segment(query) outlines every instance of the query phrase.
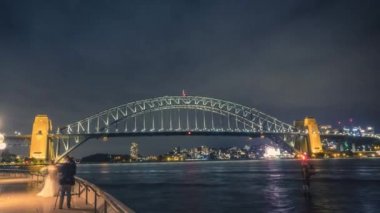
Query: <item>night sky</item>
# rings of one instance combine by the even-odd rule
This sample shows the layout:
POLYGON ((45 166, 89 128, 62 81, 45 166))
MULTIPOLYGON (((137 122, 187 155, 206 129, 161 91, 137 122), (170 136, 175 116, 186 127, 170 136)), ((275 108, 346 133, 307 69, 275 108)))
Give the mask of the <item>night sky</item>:
MULTIPOLYGON (((194 1, 140 1, 36 1, 0 0, 0 132, 11 133, 17 130, 29 135, 35 114, 48 114, 55 127, 67 124, 111 107, 133 101, 168 95, 180 95, 183 88, 191 95, 206 96, 227 100, 256 108, 288 123, 306 116, 314 116, 320 124, 336 124, 339 120, 348 123, 348 118, 353 118, 354 124, 363 126, 372 125, 380 131, 380 100, 379 96, 380 64, 380 1, 349 1, 345 0, 307 1, 303 0, 283 1, 194 1)), ((126 138, 110 142, 114 146, 107 146, 97 141, 90 142, 75 153, 79 156, 100 151, 128 153, 129 142, 137 141, 143 154, 165 151, 174 145, 193 146, 205 143, 226 145, 241 142, 242 138, 174 138, 126 138)))

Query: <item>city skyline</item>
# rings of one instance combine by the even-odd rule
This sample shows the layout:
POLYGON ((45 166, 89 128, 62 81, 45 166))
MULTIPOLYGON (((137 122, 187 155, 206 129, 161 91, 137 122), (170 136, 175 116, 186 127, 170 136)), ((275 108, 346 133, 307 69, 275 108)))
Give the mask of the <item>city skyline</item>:
MULTIPOLYGON (((377 82, 380 66, 378 49, 380 44, 378 2, 337 1, 285 2, 272 1, 262 2, 241 1, 237 3, 223 1, 216 3, 177 1, 146 4, 142 2, 119 2, 115 3, 72 1, 67 2, 17 1, 2 1, 0 5, 1 22, 0 27, 0 66, 2 82, 0 86, 0 132, 12 133, 16 130, 29 135, 35 114, 47 114, 52 119, 54 128, 76 121, 105 109, 129 102, 168 95, 180 95, 184 88, 189 95, 207 96, 235 102, 258 109, 288 123, 310 116, 314 116, 319 124, 335 124, 339 121, 348 122, 352 118, 354 125, 374 126, 376 130, 380 129, 380 102, 378 98, 377 82)), ((144 141, 151 150, 171 145, 176 138, 138 138, 138 142, 144 141)), ((179 139, 189 143, 202 143, 210 139, 197 137, 192 139, 179 139)), ((135 138, 130 138, 126 144, 115 142, 115 149, 128 147, 135 138)), ((103 148, 103 143, 92 143, 94 150, 103 148)), ((224 139, 225 144, 234 143, 241 139, 224 139)))

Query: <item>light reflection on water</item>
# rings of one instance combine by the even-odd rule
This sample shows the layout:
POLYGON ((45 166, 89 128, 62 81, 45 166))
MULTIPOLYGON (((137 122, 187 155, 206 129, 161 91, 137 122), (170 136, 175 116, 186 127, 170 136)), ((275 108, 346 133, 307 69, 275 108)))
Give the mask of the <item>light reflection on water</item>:
POLYGON ((380 207, 378 200, 380 196, 380 159, 365 159, 361 160, 317 160, 313 162, 317 170, 317 174, 312 180, 312 199, 304 199, 302 192, 302 182, 299 162, 293 160, 277 161, 244 161, 210 162, 162 163, 151 163, 96 165, 78 165, 78 175, 83 177, 96 184, 119 199, 138 212, 254 212, 376 212, 380 207))

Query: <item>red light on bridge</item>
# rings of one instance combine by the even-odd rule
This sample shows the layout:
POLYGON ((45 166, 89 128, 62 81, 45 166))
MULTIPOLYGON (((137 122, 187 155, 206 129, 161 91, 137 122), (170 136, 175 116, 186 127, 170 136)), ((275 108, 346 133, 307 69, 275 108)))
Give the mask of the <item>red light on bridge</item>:
POLYGON ((193 133, 189 131, 188 130, 187 135, 191 135, 193 133))
POLYGON ((301 153, 302 164, 307 163, 307 162, 309 159, 308 155, 306 154, 308 153, 303 153, 302 155, 301 153))

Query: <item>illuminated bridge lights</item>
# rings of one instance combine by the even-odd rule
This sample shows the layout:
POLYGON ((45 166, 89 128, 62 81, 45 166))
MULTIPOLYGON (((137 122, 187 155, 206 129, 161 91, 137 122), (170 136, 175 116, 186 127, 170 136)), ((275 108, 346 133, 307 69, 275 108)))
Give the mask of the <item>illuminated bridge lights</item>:
POLYGON ((255 109, 231 102, 213 98, 193 96, 165 96, 162 97, 132 102, 109 109, 68 125, 60 128, 57 132, 63 136, 68 136, 68 139, 63 139, 56 141, 57 157, 59 158, 67 154, 84 142, 100 134, 104 134, 110 137, 126 136, 131 134, 137 135, 173 134, 180 133, 185 131, 187 135, 208 135, 229 135, 225 133, 243 133, 247 135, 251 133, 273 134, 290 133, 297 131, 293 126, 255 109), (80 138, 81 141, 74 144, 71 142, 73 137, 80 138))

